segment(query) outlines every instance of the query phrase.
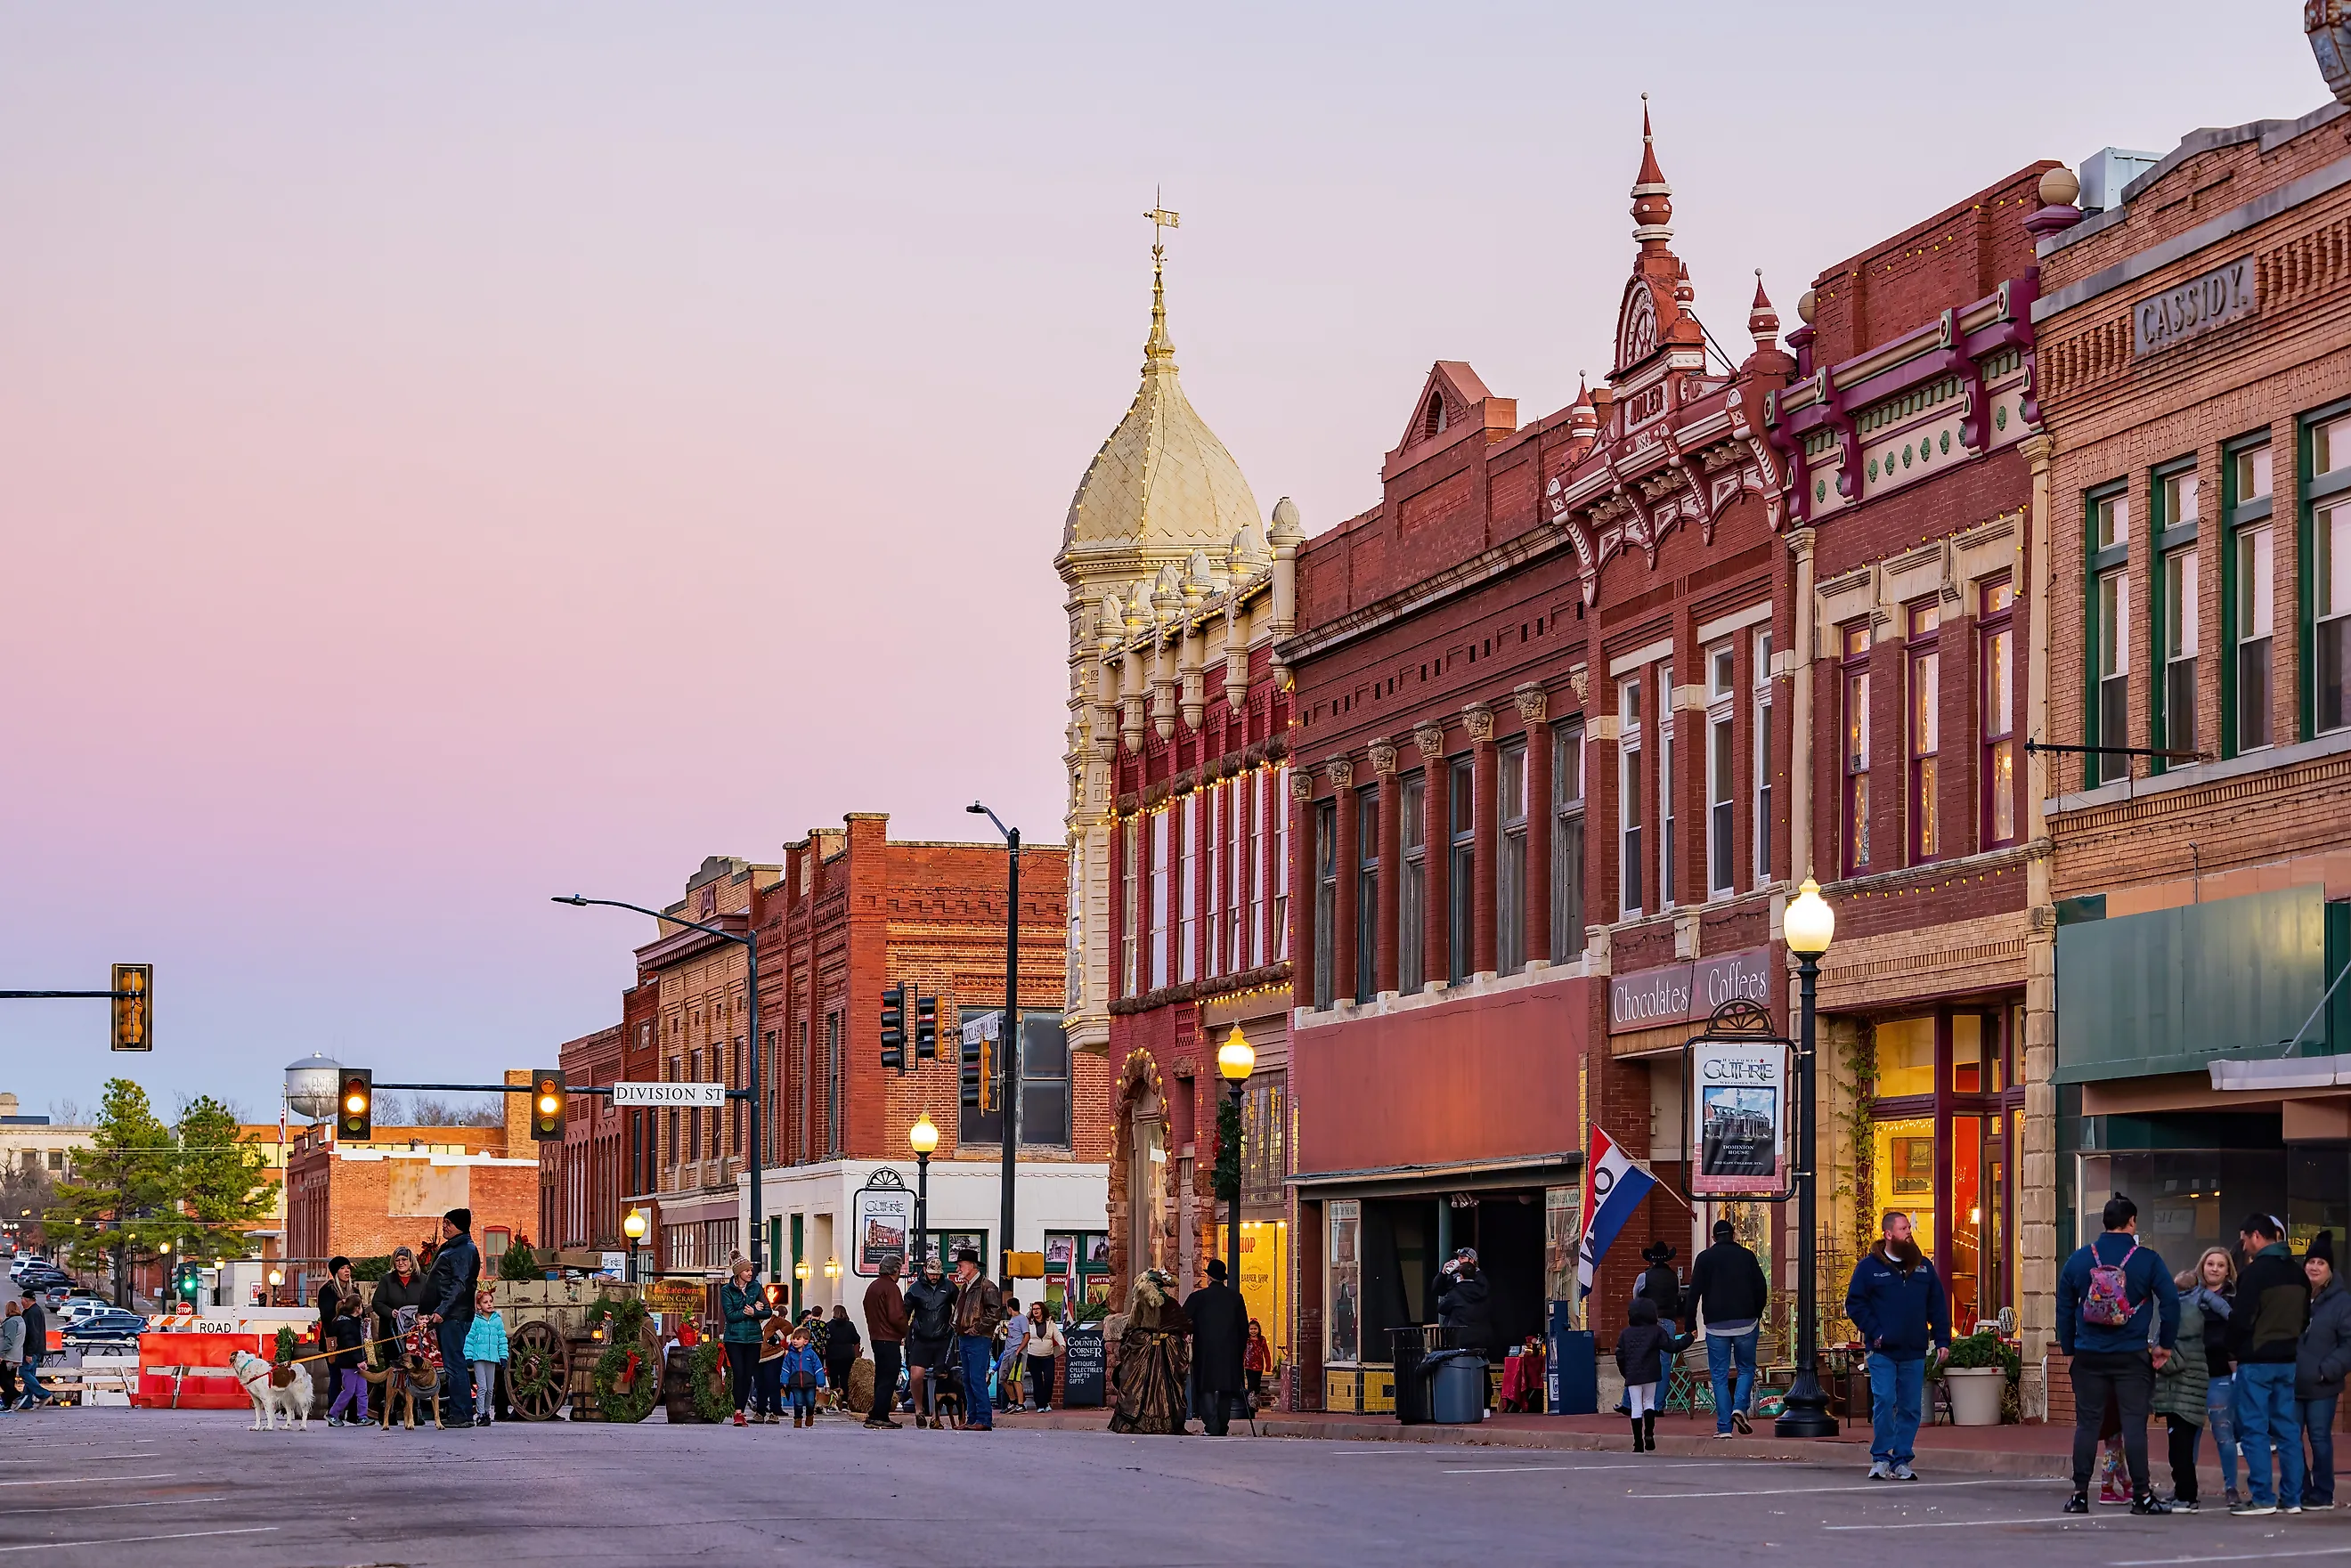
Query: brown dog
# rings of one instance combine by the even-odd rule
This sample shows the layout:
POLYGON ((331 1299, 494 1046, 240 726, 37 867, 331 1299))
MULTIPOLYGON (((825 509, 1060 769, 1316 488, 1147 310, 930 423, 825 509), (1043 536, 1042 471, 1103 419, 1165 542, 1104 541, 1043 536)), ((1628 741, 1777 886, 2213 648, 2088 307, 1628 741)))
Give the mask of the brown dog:
POLYGON ((416 1406, 422 1397, 436 1428, 444 1427, 436 1398, 442 1372, 420 1356, 411 1356, 381 1368, 362 1367, 361 1375, 371 1384, 387 1385, 383 1430, 388 1431, 396 1414, 404 1414, 404 1427, 411 1431, 416 1428, 416 1406))

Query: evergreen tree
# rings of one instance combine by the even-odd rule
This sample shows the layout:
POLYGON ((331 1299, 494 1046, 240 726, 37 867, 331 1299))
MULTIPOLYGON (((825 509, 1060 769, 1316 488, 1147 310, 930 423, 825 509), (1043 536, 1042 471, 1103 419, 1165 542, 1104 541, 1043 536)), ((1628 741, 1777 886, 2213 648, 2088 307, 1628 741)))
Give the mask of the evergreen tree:
POLYGON ((183 1228, 177 1245, 199 1258, 246 1257, 250 1249, 246 1228, 267 1211, 271 1195, 262 1176, 266 1160, 260 1148, 236 1141, 240 1124, 235 1113, 216 1098, 207 1095, 192 1100, 183 1111, 175 1129, 179 1153, 172 1175, 172 1195, 178 1204, 183 1228))
POLYGON ((128 1270, 157 1258, 165 1243, 174 1243, 184 1227, 174 1202, 174 1156, 172 1134, 155 1114, 143 1088, 119 1077, 107 1082, 90 1147, 77 1158, 73 1178, 59 1184, 43 1228, 52 1246, 78 1268, 93 1269, 112 1261, 118 1281, 128 1278, 128 1270))

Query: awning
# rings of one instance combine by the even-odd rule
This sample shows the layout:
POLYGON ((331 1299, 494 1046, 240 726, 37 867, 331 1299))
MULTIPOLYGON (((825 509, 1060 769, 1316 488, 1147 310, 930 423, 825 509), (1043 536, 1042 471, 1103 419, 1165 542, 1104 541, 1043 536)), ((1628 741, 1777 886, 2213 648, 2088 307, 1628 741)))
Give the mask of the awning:
POLYGON ((1583 1155, 1576 1152, 1561 1152, 1498 1160, 1444 1165, 1396 1166, 1343 1171, 1297 1173, 1286 1179, 1294 1189, 1375 1186, 1396 1189, 1442 1185, 1459 1187, 1490 1187, 1553 1182, 1583 1166, 1583 1155))
POLYGON ((2216 1061, 2209 1064, 2211 1087, 2221 1092, 2273 1092, 2351 1086, 2351 1055, 2216 1061))

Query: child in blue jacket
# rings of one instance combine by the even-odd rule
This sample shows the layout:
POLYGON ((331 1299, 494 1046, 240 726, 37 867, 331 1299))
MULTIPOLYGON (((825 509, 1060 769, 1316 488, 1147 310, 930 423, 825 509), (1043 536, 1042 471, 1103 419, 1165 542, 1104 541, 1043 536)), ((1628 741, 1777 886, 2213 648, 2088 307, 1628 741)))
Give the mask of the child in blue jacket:
POLYGON ((815 1396, 825 1377, 824 1363, 805 1327, 792 1331, 779 1373, 785 1404, 791 1410, 795 1428, 814 1426, 815 1396))
POLYGON ((465 1358, 472 1368, 475 1385, 475 1426, 490 1427, 497 1369, 509 1359, 510 1348, 507 1326, 494 1304, 494 1290, 486 1286, 478 1290, 475 1314, 466 1332, 463 1346, 465 1358))

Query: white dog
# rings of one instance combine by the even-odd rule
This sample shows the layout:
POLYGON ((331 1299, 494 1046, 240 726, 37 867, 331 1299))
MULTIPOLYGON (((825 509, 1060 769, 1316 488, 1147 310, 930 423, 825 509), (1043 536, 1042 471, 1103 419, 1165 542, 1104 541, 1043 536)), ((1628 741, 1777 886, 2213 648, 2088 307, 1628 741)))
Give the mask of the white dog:
POLYGON ((306 1367, 294 1367, 291 1384, 282 1387, 273 1385, 273 1363, 242 1350, 233 1353, 230 1364, 232 1372, 252 1401, 256 1420, 250 1430, 279 1430, 279 1415, 287 1416, 286 1429, 306 1429, 314 1397, 314 1384, 306 1367))

